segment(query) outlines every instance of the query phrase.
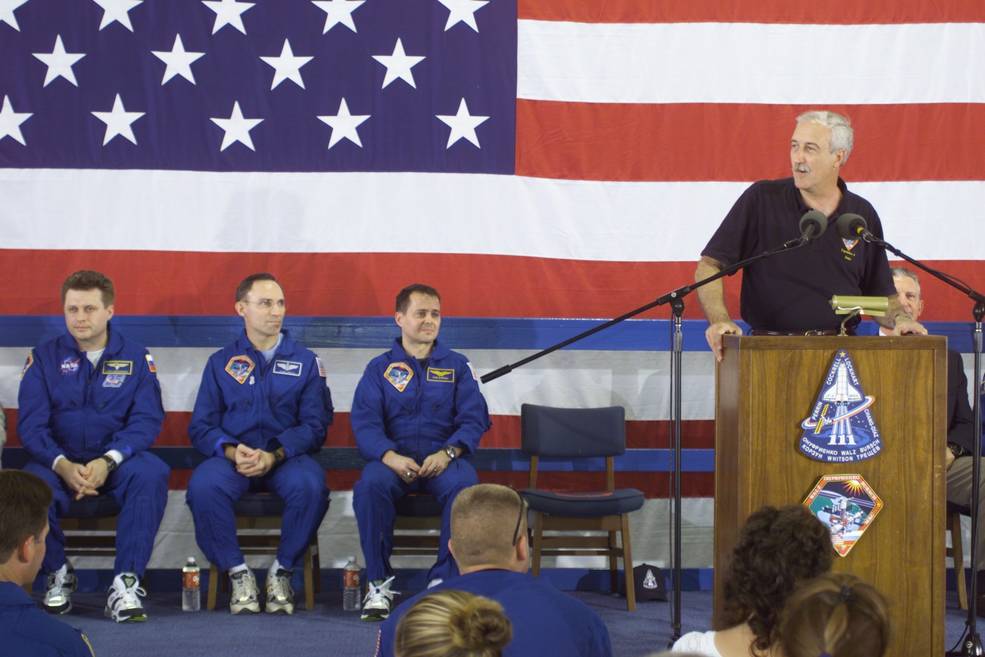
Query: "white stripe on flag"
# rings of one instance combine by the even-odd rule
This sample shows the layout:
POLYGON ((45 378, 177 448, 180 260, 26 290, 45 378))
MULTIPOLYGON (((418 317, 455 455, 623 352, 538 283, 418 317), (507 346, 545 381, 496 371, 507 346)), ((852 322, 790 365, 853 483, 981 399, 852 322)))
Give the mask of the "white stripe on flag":
POLYGON ((973 62, 985 62, 985 24, 808 25, 729 23, 659 24, 602 24, 521 20, 518 29, 518 98, 560 101, 637 103, 750 103, 813 104, 985 102, 985 77, 973 62))
MULTIPOLYGON (((6 204, 0 227, 5 249, 84 249, 219 252, 347 253, 353 252, 486 254, 632 262, 694 260, 748 182, 609 182, 556 180, 497 175, 400 173, 232 173, 164 171, 40 170, 0 170, 0 196, 6 204), (416 230, 395 231, 389 216, 416 230)), ((849 183, 852 190, 871 200, 884 220, 887 239, 914 257, 938 260, 974 260, 981 257, 985 180, 849 183), (960 240, 941 239, 943 234, 963 236, 960 240)))

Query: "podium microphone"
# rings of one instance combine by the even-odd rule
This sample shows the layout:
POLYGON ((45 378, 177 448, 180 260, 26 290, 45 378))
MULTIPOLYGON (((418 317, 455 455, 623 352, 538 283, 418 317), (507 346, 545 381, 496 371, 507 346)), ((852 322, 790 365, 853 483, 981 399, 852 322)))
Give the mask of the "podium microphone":
POLYGON ((867 223, 864 217, 854 213, 844 213, 837 218, 836 222, 836 226, 841 238, 854 240, 860 238, 867 242, 878 241, 867 228, 867 223))
POLYGON ((799 229, 801 233, 800 239, 805 243, 812 241, 818 238, 825 232, 828 223, 825 215, 821 212, 817 210, 810 210, 803 215, 799 222, 799 229))

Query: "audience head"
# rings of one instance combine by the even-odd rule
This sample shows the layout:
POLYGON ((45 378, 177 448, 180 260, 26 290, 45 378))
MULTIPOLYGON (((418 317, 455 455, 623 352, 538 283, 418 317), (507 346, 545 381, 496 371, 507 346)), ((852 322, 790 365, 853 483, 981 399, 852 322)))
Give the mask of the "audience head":
POLYGON ((516 491, 505 486, 494 484, 477 484, 461 491, 456 497, 452 505, 449 547, 462 573, 496 567, 526 573, 528 553, 526 503, 516 491))
POLYGON ((394 650, 396 657, 500 657, 503 649, 512 639, 512 626, 501 605, 493 600, 464 591, 446 590, 423 597, 401 618, 396 629, 394 650))
POLYGON ((19 585, 29 584, 36 576, 45 554, 45 541, 48 530, 48 510, 52 500, 52 491, 38 476, 17 470, 0 470, 0 570, 4 581, 11 581, 19 585))
POLYGON ((887 604, 883 596, 872 586, 851 575, 831 573, 805 582, 790 596, 782 615, 779 630, 779 644, 784 657, 882 657, 886 652, 889 641, 890 627, 887 604))
POLYGON ((768 506, 761 508, 750 516, 741 532, 725 577, 724 596, 723 628, 748 623, 755 636, 752 648, 766 651, 776 640, 779 615, 788 597, 799 583, 825 573, 831 568, 833 551, 829 530, 802 505, 792 505, 779 508, 768 506))

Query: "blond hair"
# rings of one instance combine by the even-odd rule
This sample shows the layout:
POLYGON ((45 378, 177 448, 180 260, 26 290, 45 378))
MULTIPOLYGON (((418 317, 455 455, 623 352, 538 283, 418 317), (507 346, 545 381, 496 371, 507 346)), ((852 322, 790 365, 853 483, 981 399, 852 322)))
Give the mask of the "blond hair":
MULTIPOLYGON (((460 568, 468 568, 479 565, 494 564, 507 564, 511 562, 515 553, 515 546, 512 542, 518 519, 523 513, 523 500, 516 491, 505 486, 494 484, 477 484, 461 491, 453 503, 451 513, 451 532, 450 540, 453 554, 460 568)), ((526 518, 520 518, 519 537, 526 534, 526 518)))
POLYGON ((852 575, 831 573, 805 582, 791 595, 782 614, 779 630, 779 644, 783 655, 787 657, 815 657, 824 654, 834 657, 882 657, 886 652, 889 642, 890 628, 887 603, 877 589, 852 575))
POLYGON ((501 657, 503 648, 512 640, 512 626, 501 605, 493 600, 467 592, 454 590, 446 590, 422 597, 401 619, 396 629, 394 650, 396 657, 501 657))

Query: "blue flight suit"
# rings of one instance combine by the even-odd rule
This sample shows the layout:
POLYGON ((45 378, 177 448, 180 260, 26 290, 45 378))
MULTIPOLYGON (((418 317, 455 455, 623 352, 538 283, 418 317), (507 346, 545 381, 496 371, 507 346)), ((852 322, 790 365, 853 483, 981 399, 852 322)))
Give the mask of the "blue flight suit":
POLYGON ((393 657, 395 632, 401 617, 421 598, 427 594, 443 590, 460 590, 487 597, 500 603, 512 624, 513 638, 503 651, 503 657, 542 657, 546 655, 562 655, 566 657, 611 657, 612 653, 608 631, 600 617, 581 601, 556 589, 543 579, 507 570, 489 569, 458 576, 420 593, 401 603, 381 626, 378 640, 377 657, 393 657))
POLYGON ((459 491, 478 482, 476 471, 466 457, 475 452, 481 437, 491 425, 486 404, 467 358, 436 341, 428 359, 423 364, 405 352, 398 337, 392 349, 370 361, 355 391, 350 420, 360 454, 368 461, 353 489, 353 505, 358 525, 368 581, 382 579, 392 573, 388 559, 391 553, 396 501, 409 492, 423 490, 435 496, 444 507, 438 558, 429 575, 429 579, 450 577, 458 573, 446 545, 450 532, 450 505, 459 491), (390 450, 421 463, 430 455, 447 446, 459 447, 463 451, 440 476, 407 482, 382 463, 382 456, 390 450))
POLYGON ((333 417, 332 402, 323 367, 317 356, 282 332, 281 341, 269 363, 250 342, 245 331, 235 343, 211 355, 205 368, 189 427, 192 444, 209 458, 195 468, 188 485, 186 500, 193 514, 197 544, 210 561, 224 571, 245 562, 236 537, 234 503, 249 490, 270 490, 286 503, 277 560, 284 569, 291 569, 303 553, 312 535, 316 532, 329 506, 324 470, 312 457, 322 446, 333 417), (262 477, 249 478, 236 472, 235 465, 224 456, 224 446, 240 444, 270 452, 283 447, 286 459, 262 477))
POLYGON ((142 578, 167 504, 169 467, 159 458, 147 451, 162 429, 164 414, 155 363, 145 348, 126 339, 109 324, 106 349, 95 368, 68 332, 33 349, 24 370, 19 391, 18 431, 24 447, 33 459, 23 469, 42 478, 53 491, 54 500, 48 514, 50 527, 42 571, 48 574, 65 564, 64 535, 58 521, 76 495, 51 468, 58 454, 82 465, 115 449, 124 459, 108 476, 99 493, 112 495, 121 508, 117 523, 115 573, 133 572, 142 578))
POLYGON ((93 652, 87 638, 78 630, 42 611, 22 588, 11 582, 0 582, 0 651, 5 655, 39 657, 93 657, 93 652))

